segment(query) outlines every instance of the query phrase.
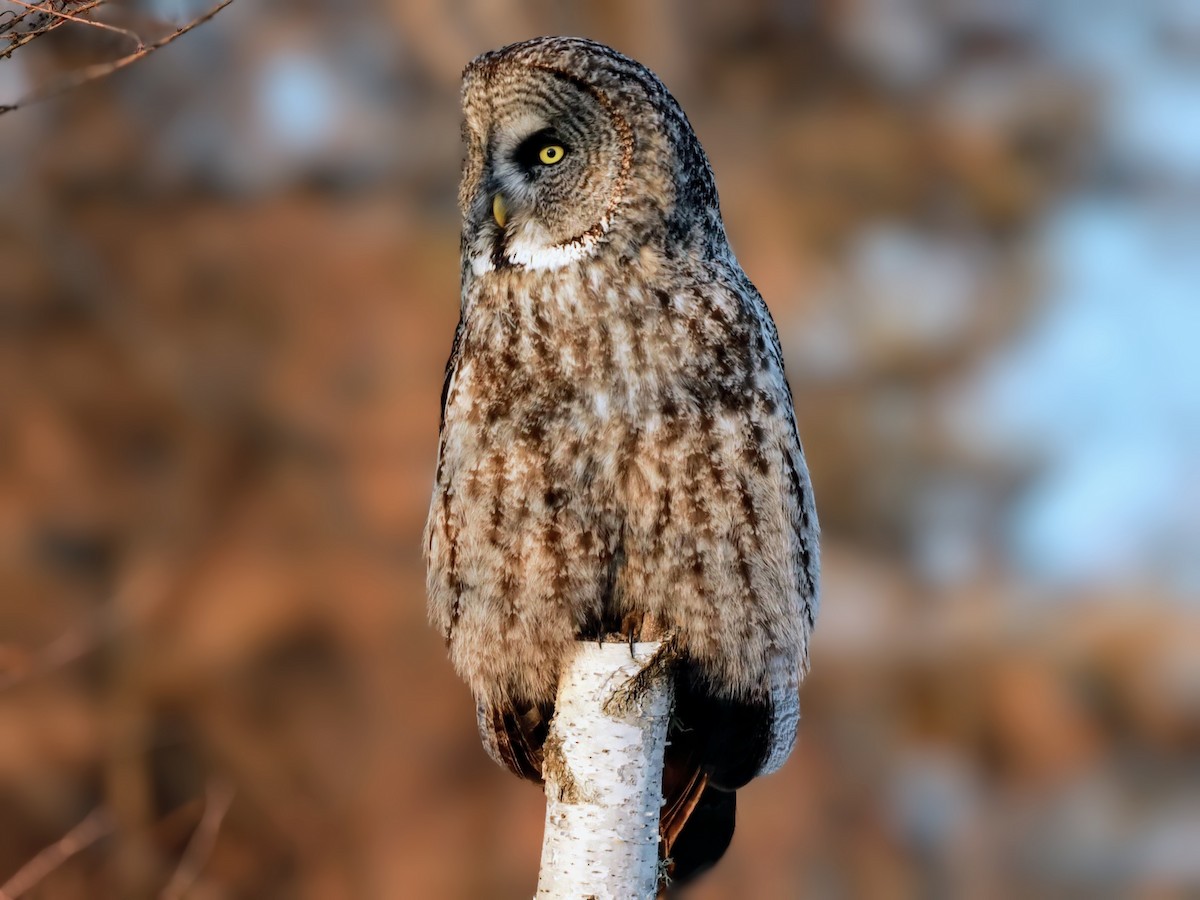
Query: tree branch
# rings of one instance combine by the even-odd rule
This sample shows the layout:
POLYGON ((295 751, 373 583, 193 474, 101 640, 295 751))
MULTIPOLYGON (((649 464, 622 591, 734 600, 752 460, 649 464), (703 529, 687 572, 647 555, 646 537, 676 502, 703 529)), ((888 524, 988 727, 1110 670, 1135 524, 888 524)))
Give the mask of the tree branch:
POLYGON ((9 46, 0 51, 0 59, 5 59, 11 56, 13 52, 36 38, 55 30, 71 21, 77 21, 91 25, 98 24, 78 17, 109 1, 107 0, 90 0, 90 2, 80 5, 70 17, 65 17, 60 14, 51 15, 49 24, 35 26, 27 31, 18 31, 18 26, 35 11, 50 14, 56 11, 42 7, 36 7, 6 20, 2 20, 4 15, 0 13, 0 35, 10 41, 9 46))
POLYGON ((659 878, 659 819, 662 802, 663 757, 672 702, 672 683, 663 643, 652 642, 634 644, 578 642, 574 660, 560 679, 555 712, 545 744, 544 776, 547 807, 537 897, 546 900, 576 900, 583 897, 651 900, 657 895, 659 878))
POLYGON ((178 867, 161 895, 160 900, 180 900, 194 884, 212 852, 223 821, 234 799, 235 791, 232 785, 221 779, 212 779, 208 786, 204 813, 185 850, 178 867))
POLYGON ((104 808, 97 808, 59 840, 44 849, 18 870, 0 889, 0 900, 15 900, 34 887, 71 857, 90 846, 113 831, 112 819, 104 808))
POLYGON ((41 101, 78 87, 83 84, 105 77, 138 61, 153 52, 173 42, 183 35, 212 18, 223 9, 231 4, 234 0, 223 0, 202 15, 155 42, 143 45, 131 53, 118 59, 81 68, 47 87, 34 91, 10 105, 0 105, 0 114, 13 111, 34 102, 41 101))
POLYGON ((43 13, 53 18, 53 22, 44 28, 40 28, 30 37, 46 33, 61 24, 69 21, 92 27, 110 31, 133 40, 139 50, 144 48, 144 41, 135 33, 127 29, 105 23, 82 18, 79 13, 86 12, 103 0, 84 6, 74 14, 22 0, 8 0, 25 8, 27 12, 22 14, 20 18, 35 12, 43 13))

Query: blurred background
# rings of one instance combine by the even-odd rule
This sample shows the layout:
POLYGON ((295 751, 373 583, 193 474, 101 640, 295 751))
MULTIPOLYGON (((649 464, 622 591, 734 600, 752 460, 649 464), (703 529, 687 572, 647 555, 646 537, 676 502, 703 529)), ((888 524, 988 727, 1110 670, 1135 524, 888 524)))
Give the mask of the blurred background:
MULTIPOLYGON (((654 68, 686 109, 715 167, 731 243, 778 320, 824 530, 824 587, 798 749, 783 771, 740 792, 739 829, 725 860, 688 895, 695 898, 1200 897, 1200 6, 1190 0, 783 0, 574 3, 545 0, 237 0, 208 23, 112 77, 0 117, 0 884, 64 834, 86 846, 21 896, 64 898, 191 896, 195 898, 522 898, 533 894, 541 836, 543 796, 490 763, 476 739, 472 703, 425 618, 420 536, 431 484, 442 372, 458 310, 458 73, 475 53, 536 34, 571 33, 603 40, 654 68)), ((130 48, 126 35, 72 24, 0 60, 0 104, 130 48)), ((102 9, 106 21, 154 19, 161 34, 205 11, 204 0, 133 0, 102 9)))

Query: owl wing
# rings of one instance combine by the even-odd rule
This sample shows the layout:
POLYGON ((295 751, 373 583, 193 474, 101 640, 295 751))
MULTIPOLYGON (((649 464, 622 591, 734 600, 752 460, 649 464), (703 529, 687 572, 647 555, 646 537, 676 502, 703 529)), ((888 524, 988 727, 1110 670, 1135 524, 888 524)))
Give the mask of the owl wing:
POLYGON ((452 342, 451 350, 446 364, 440 400, 439 433, 440 435, 445 424, 447 406, 461 350, 462 338, 465 328, 464 324, 465 318, 461 316, 456 327, 452 342))
MULTIPOLYGON (((726 696, 694 661, 683 659, 677 673, 673 726, 668 745, 664 779, 665 802, 661 822, 664 856, 670 858, 673 882, 682 884, 713 864, 723 855, 735 829, 736 791, 755 777, 776 771, 790 755, 795 742, 799 717, 799 682, 807 664, 807 645, 816 609, 819 566, 816 523, 810 483, 795 422, 791 390, 783 374, 783 356, 776 327, 757 290, 745 279, 737 292, 762 338, 756 343, 752 334, 745 344, 757 344, 759 356, 754 362, 758 371, 774 375, 759 387, 770 394, 770 407, 755 406, 749 415, 760 442, 774 449, 773 475, 784 508, 777 546, 787 548, 779 556, 788 561, 795 605, 780 610, 780 616, 795 622, 798 631, 793 639, 765 648, 768 657, 759 694, 741 699, 726 696)), ((737 460, 735 454, 727 452, 726 459, 737 460)), ((725 647, 730 654, 739 648, 725 647)))
POLYGON ((477 726, 484 748, 493 761, 522 778, 542 784, 543 747, 547 736, 553 707, 534 706, 522 711, 494 707, 481 702, 477 706, 477 726))

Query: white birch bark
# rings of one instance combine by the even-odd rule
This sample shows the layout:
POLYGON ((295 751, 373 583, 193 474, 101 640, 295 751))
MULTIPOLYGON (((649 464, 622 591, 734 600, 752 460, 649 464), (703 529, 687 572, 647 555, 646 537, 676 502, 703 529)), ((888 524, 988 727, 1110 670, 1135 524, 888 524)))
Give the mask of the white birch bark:
POLYGON ((630 644, 579 642, 574 660, 560 679, 555 713, 545 745, 543 769, 547 807, 537 897, 546 900, 653 900, 658 890, 658 827, 662 798, 663 757, 672 702, 672 685, 663 645, 657 642, 630 644))

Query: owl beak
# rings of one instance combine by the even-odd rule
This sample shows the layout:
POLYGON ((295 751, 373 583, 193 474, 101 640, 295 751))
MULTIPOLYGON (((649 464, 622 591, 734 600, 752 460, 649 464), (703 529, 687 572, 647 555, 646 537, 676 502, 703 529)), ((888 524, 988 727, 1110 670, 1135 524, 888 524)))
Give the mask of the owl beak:
POLYGON ((508 218, 506 203, 502 194, 498 193, 493 198, 492 207, 493 217, 500 228, 505 228, 508 218))

